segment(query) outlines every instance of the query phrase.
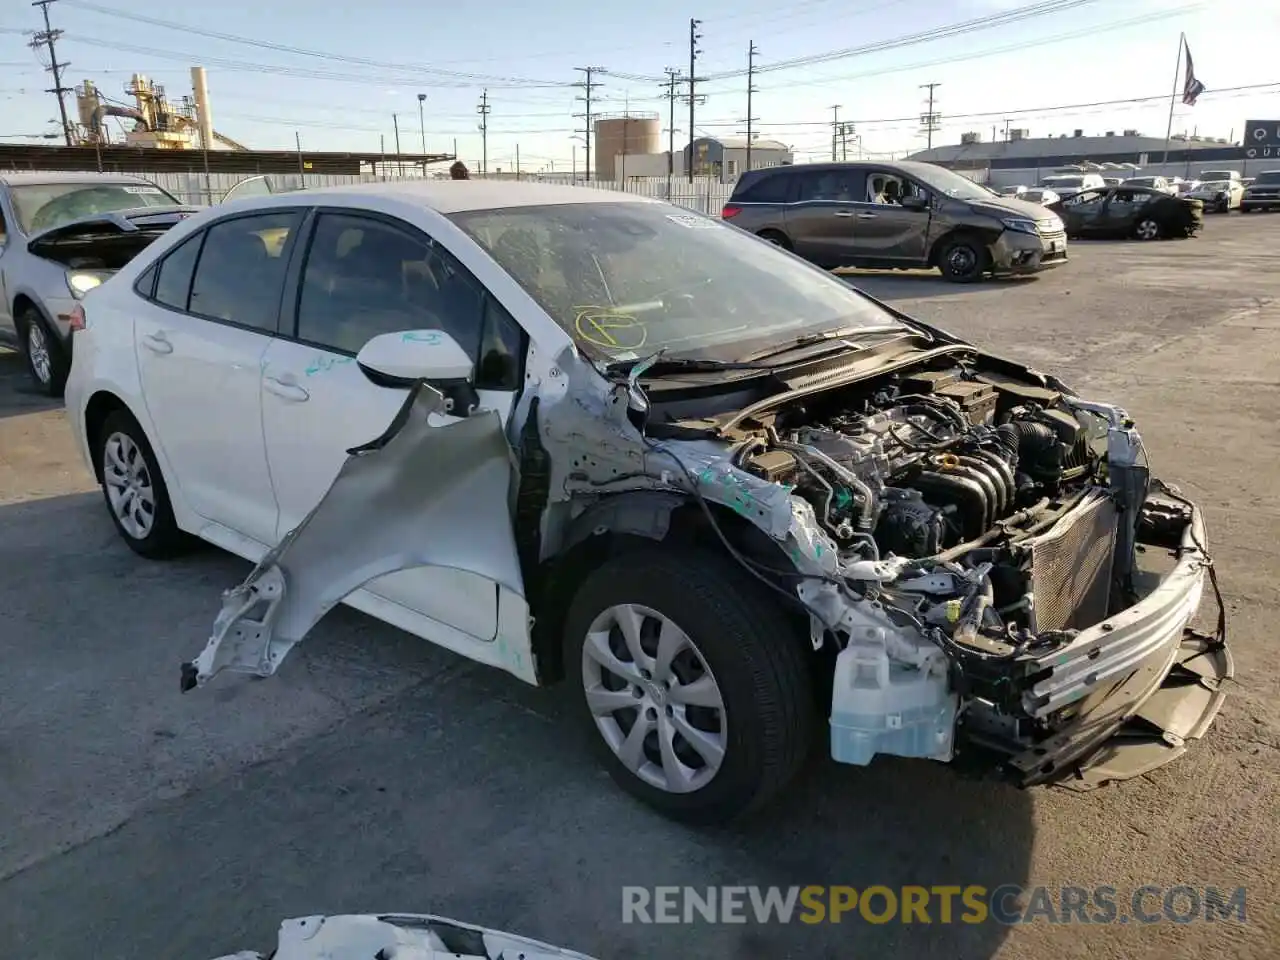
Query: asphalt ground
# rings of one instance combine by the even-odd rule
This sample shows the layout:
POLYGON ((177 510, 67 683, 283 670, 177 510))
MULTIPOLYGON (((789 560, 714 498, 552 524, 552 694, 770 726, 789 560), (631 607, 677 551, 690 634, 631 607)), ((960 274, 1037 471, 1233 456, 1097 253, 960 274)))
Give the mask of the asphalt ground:
MULTIPOLYGON (((1280 956, 1280 673, 1276 672, 1279 514, 1280 216, 1210 217, 1200 239, 1151 243, 1073 243, 1070 264, 1035 279, 955 287, 929 275, 857 273, 852 280, 905 311, 1065 378, 1087 394, 1121 403, 1138 419, 1156 472, 1202 504, 1227 601, 1238 681, 1215 727, 1181 759, 1153 774, 1085 796, 1051 788, 1022 792, 929 762, 883 759, 864 769, 838 765, 818 753, 785 799, 751 822, 726 830, 691 830, 665 821, 613 788, 566 709, 566 688, 537 691, 344 608, 332 612, 272 680, 225 678, 200 693, 178 694, 178 664, 201 649, 223 589, 243 579, 249 565, 211 548, 166 565, 139 560, 116 537, 99 494, 72 446, 62 410, 27 391, 17 356, 0 351, 0 889, 0 956, 208 959, 226 951, 272 945, 279 920, 322 912, 427 911, 526 934, 603 957, 1027 958, 1272 958, 1280 956), (1115 886, 1122 916, 1141 885, 1246 888, 1246 921, 1000 924, 867 922, 854 911, 837 924, 622 924, 623 886, 814 885, 1115 886)), ((1159 913, 1161 893, 1147 894, 1146 907, 1159 913)))

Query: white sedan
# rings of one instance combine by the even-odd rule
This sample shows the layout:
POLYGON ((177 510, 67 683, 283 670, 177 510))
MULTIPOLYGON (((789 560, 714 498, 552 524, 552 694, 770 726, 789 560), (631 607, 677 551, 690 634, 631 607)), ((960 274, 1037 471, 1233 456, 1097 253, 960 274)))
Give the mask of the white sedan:
POLYGON ((1094 783, 1148 772, 1160 745, 1199 737, 1222 702, 1177 681, 1184 661, 1216 679, 1232 672, 1225 647, 1182 635, 1200 597, 1207 564, 1200 513, 1175 493, 1148 486, 1145 450, 1128 414, 887 308, 825 272, 722 221, 629 194, 536 184, 454 181, 374 184, 237 200, 182 221, 77 308, 67 414, 121 536, 139 555, 165 557, 194 535, 258 563, 246 581, 227 592, 207 645, 182 670, 183 690, 202 686, 223 672, 270 676, 328 609, 341 602, 535 685, 565 678, 612 774, 625 789, 677 819, 724 820, 764 803, 798 770, 826 716, 833 759, 863 766, 879 754, 950 761, 965 730, 979 730, 1001 769, 1027 787, 1063 776, 1094 783), (1165 576, 1137 577, 1135 539, 1152 555, 1178 554, 1165 576), (1161 712, 1141 708, 1159 692, 1161 712))

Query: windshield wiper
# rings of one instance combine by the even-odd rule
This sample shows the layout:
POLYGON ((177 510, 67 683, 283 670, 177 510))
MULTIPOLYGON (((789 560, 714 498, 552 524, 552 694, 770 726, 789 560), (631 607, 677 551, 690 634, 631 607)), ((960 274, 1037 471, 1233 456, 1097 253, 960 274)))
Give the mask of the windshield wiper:
POLYGON ((864 345, 856 342, 867 334, 875 334, 892 333, 900 335, 904 332, 904 327, 897 324, 890 326, 862 327, 848 327, 810 333, 792 339, 780 345, 776 344, 744 358, 744 362, 750 362, 771 359, 802 348, 826 342, 836 342, 841 347, 861 349, 864 345))
MULTIPOLYGON (((640 377, 673 372, 714 372, 736 370, 769 370, 768 364, 745 361, 728 361, 700 358, 659 357, 653 360, 638 371, 640 377)), ((609 364, 607 369, 629 373, 635 371, 646 361, 643 359, 622 361, 609 364)))

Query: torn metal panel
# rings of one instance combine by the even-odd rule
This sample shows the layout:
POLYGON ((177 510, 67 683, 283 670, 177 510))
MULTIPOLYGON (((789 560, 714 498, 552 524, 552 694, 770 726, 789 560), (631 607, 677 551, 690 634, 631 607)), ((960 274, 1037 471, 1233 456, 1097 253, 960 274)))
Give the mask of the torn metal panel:
POLYGON ((280 925, 276 950, 265 955, 255 952, 242 952, 222 957, 216 960, 261 960, 265 957, 284 960, 447 960, 594 960, 587 955, 517 935, 427 914, 386 914, 382 915, 353 915, 315 916, 286 920, 280 925))
POLYGON ((352 451, 329 490, 303 521, 267 554, 243 584, 226 593, 210 640, 195 662, 184 667, 184 688, 203 683, 224 669, 267 677, 325 613, 358 588, 383 575, 411 567, 442 566, 468 571, 491 580, 507 593, 523 599, 524 590, 509 516, 502 510, 476 509, 476 505, 508 503, 515 465, 499 416, 491 411, 479 411, 461 420, 445 420, 443 394, 426 385, 415 388, 384 438, 352 451))

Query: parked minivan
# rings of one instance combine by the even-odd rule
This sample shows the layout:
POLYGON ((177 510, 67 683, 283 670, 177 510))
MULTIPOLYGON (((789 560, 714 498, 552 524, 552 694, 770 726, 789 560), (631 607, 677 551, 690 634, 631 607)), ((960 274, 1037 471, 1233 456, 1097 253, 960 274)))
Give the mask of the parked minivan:
POLYGON ((890 163, 819 163, 759 169, 743 173, 722 213, 722 218, 821 267, 938 268, 946 280, 971 283, 987 274, 1026 274, 1067 261, 1067 243, 1061 219, 1037 204, 1005 197, 950 170, 925 162, 902 161, 890 163))

